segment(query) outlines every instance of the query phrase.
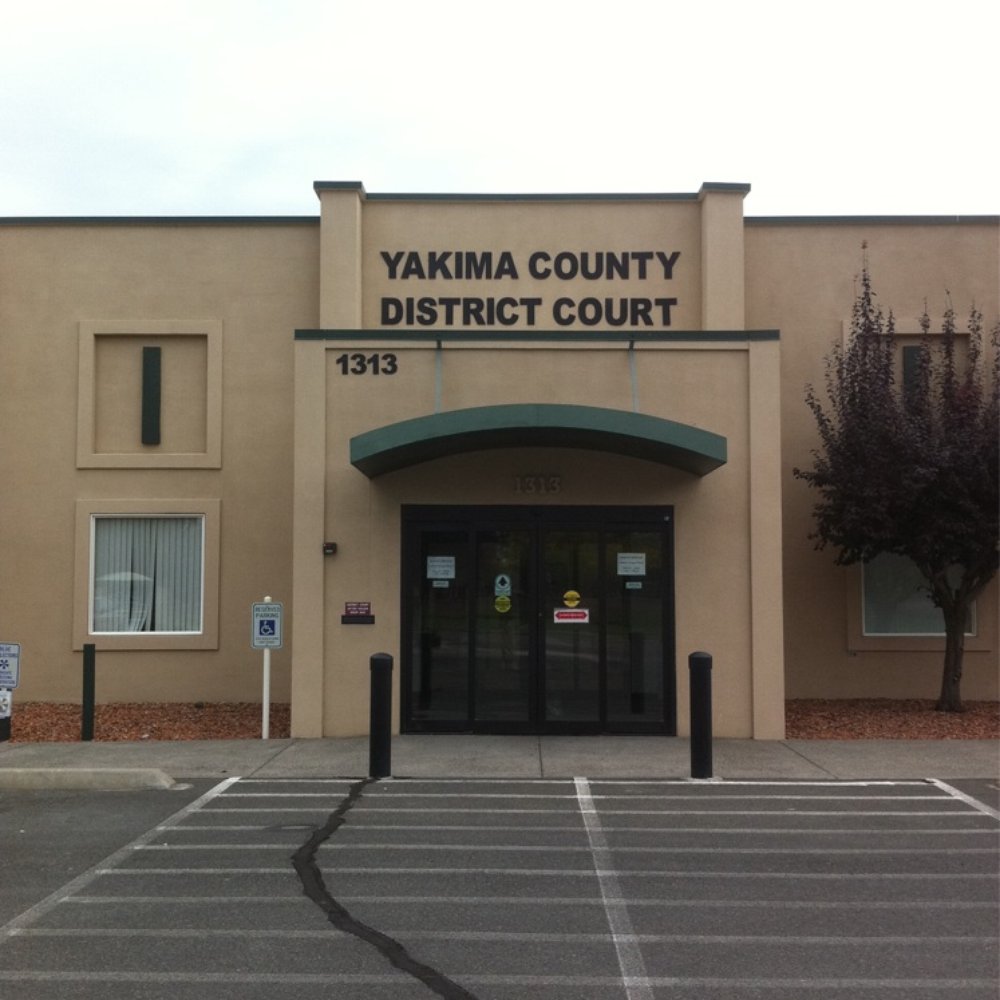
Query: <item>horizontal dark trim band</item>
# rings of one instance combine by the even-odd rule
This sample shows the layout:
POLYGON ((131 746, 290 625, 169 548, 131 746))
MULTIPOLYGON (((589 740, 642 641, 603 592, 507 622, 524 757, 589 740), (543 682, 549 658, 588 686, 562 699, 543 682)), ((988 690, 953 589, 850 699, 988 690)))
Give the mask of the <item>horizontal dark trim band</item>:
POLYGON ((518 202, 618 201, 698 201, 705 193, 737 193, 745 195, 751 190, 750 184, 730 182, 704 182, 698 192, 670 193, 661 192, 569 193, 463 193, 459 192, 417 193, 366 193, 363 183, 358 181, 315 181, 313 187, 317 193, 324 191, 356 191, 366 200, 381 201, 518 202))
POLYGON ((479 330, 436 330, 416 331, 411 329, 397 330, 380 328, 372 329, 295 330, 295 340, 344 342, 355 341, 406 341, 436 343, 472 341, 497 342, 609 342, 613 343, 674 342, 729 342, 742 343, 780 340, 780 333, 777 329, 740 331, 597 331, 479 330))
POLYGON ((728 182, 703 182, 700 188, 700 193, 737 193, 747 195, 750 191, 752 186, 748 183, 728 182))
POLYGON ((650 201, 661 202, 696 202, 700 196, 696 193, 616 193, 606 194, 584 193, 527 193, 523 194, 487 193, 371 193, 364 196, 368 201, 381 201, 496 202, 506 203, 529 202, 573 202, 577 201, 616 202, 650 201))
POLYGON ((0 226, 72 226, 76 225, 119 226, 176 226, 180 227, 212 225, 252 226, 319 225, 320 216, 34 216, 0 217, 0 226))
POLYGON ((992 225, 1000 224, 1000 215, 930 215, 908 216, 888 215, 881 216, 747 216, 744 220, 745 226, 806 226, 827 225, 836 226, 859 225, 992 225))
POLYGON ((313 185, 314 191, 318 192, 324 190, 352 190, 364 192, 364 184, 360 181, 315 181, 313 185))

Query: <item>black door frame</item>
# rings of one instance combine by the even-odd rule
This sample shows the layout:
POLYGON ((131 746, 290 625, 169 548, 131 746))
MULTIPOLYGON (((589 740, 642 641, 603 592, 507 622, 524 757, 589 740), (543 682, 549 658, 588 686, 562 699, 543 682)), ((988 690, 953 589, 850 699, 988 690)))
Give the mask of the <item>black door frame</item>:
MULTIPOLYGON (((675 605, 673 506, 661 506, 403 505, 401 509, 401 714, 402 732, 547 733, 646 733, 677 735, 675 605), (603 532, 612 528, 630 527, 662 530, 664 547, 662 627, 663 631, 663 720, 607 724, 605 613, 601 613, 601 722, 543 722, 539 708, 545 672, 536 660, 532 682, 530 721, 526 723, 476 721, 473 716, 475 635, 469 634, 469 709, 464 721, 428 721, 414 718, 412 672, 415 668, 413 635, 415 611, 408 595, 413 577, 420 578, 420 530, 466 530, 473 577, 477 575, 474 540, 476 530, 501 525, 533 528, 537 542, 542 527, 593 528, 603 532)), ((540 546, 535 543, 532 579, 539 580, 540 546)), ((533 625, 532 648, 539 650, 538 622, 533 625)), ((469 606, 470 631, 475 629, 475 616, 469 606)), ((600 559, 604 559, 604 546, 600 545, 600 559)))

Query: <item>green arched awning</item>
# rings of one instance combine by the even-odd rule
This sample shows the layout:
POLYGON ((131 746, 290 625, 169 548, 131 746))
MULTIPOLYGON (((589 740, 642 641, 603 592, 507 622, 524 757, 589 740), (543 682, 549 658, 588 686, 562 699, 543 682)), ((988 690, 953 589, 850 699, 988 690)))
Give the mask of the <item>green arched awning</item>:
POLYGON ((566 447, 610 452, 659 463, 702 476, 723 465, 727 458, 727 438, 692 426, 644 414, 594 407, 556 404, 511 404, 463 409, 421 417, 384 426, 350 439, 350 462, 369 478, 438 458, 466 452, 513 447, 566 447))

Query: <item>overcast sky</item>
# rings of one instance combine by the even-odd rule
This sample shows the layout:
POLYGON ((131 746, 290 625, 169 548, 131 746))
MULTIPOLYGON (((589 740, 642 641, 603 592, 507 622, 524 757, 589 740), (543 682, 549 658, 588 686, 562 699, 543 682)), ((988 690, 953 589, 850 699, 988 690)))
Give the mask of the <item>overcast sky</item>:
POLYGON ((804 0, 621 0, 599 4, 581 0, 190 0, 0 0, 0 215, 317 215, 313 180, 357 180, 370 192, 693 192, 706 180, 751 183, 745 214, 993 214, 1000 213, 998 147, 1000 4, 995 0, 841 0, 835 4, 804 0))

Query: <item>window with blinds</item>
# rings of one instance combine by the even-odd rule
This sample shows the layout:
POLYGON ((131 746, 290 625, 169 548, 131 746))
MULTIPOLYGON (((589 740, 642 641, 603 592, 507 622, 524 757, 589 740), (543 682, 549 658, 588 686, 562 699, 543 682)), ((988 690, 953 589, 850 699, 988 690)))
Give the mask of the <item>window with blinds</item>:
POLYGON ((92 521, 92 546, 91 631, 96 634, 145 633, 200 633, 203 627, 204 557, 204 516, 157 516, 151 517, 95 516, 92 521))

